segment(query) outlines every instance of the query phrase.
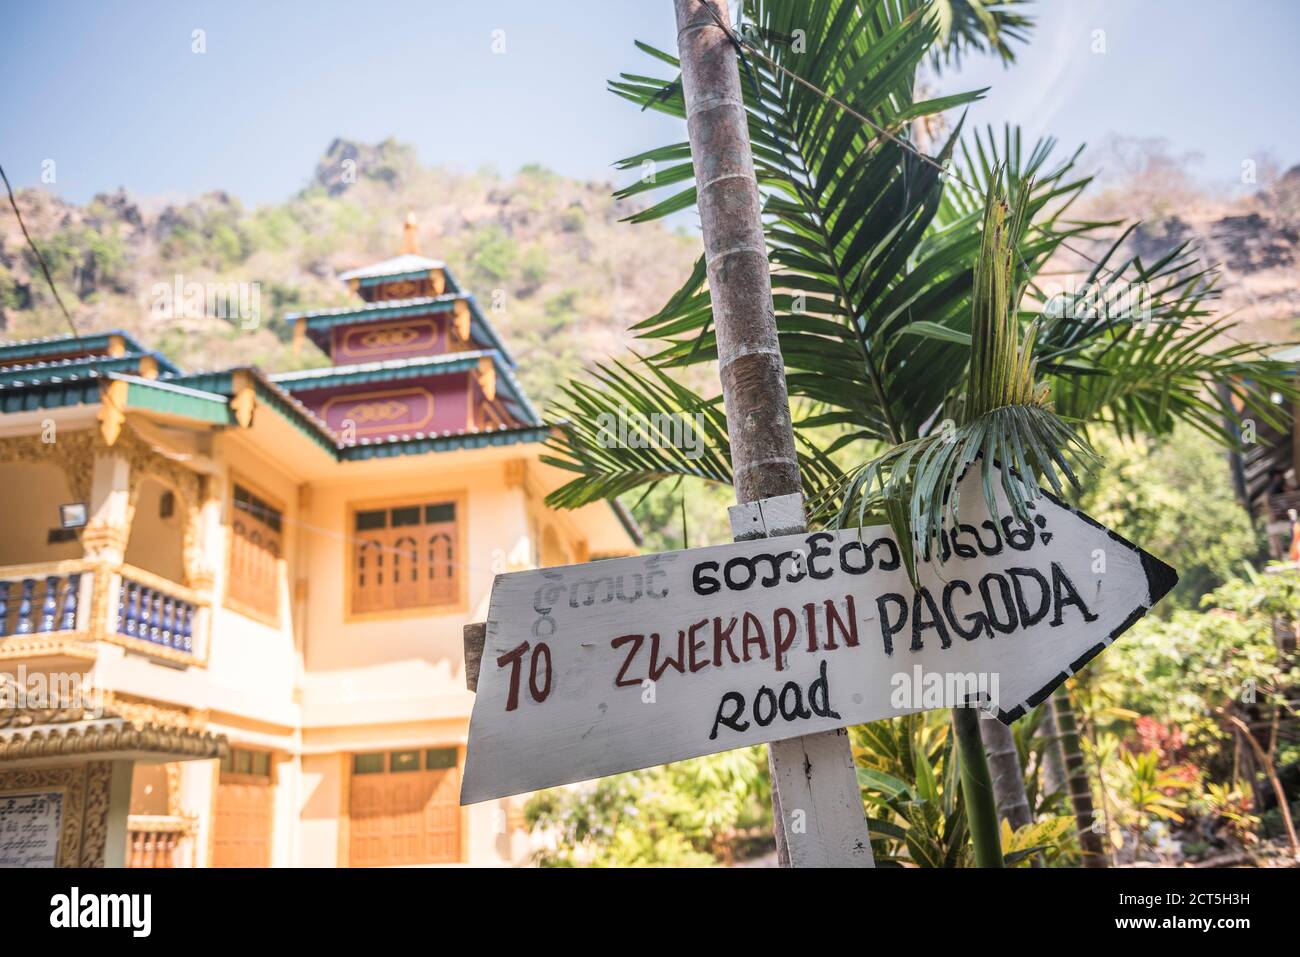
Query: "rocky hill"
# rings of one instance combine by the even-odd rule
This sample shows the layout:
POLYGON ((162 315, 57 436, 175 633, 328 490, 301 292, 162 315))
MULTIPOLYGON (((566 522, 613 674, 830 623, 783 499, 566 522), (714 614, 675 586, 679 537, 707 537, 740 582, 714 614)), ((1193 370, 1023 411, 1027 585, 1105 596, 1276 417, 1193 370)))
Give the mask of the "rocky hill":
MULTIPOLYGON (((351 300, 337 273, 397 253, 406 212, 416 213, 422 253, 446 260, 459 281, 475 294, 517 356, 525 386, 543 403, 580 364, 623 352, 629 324, 657 310, 688 274, 699 249, 699 238, 655 224, 634 227, 619 221, 635 208, 612 198, 610 183, 574 181, 538 167, 525 167, 511 177, 486 171, 467 173, 422 167, 411 148, 390 140, 374 145, 338 139, 321 156, 307 187, 284 203, 249 209, 223 191, 155 209, 123 189, 80 207, 37 188, 20 191, 19 204, 81 332, 123 327, 185 366, 201 368, 248 361, 272 370, 325 363, 314 348, 295 358, 285 312, 345 304, 351 300), (167 309, 155 309, 156 284, 175 285, 177 275, 185 282, 257 283, 261 309, 256 328, 218 318, 171 319, 167 309)), ((9 339, 61 334, 68 328, 8 209, 0 217, 0 335, 9 339)))
MULTIPOLYGON (((1236 338, 1278 343, 1300 341, 1300 165, 1266 179, 1253 194, 1236 198, 1217 196, 1195 185, 1179 166, 1157 159, 1098 189, 1077 211, 1079 219, 1140 221, 1125 247, 1126 255, 1137 254, 1151 264, 1181 242, 1193 241, 1203 262, 1216 265, 1220 273, 1217 313, 1232 316, 1239 323, 1232 333, 1236 338)), ((1086 263, 1074 262, 1073 267, 1086 268, 1086 263)), ((1099 244, 1091 252, 1101 253, 1099 244)))

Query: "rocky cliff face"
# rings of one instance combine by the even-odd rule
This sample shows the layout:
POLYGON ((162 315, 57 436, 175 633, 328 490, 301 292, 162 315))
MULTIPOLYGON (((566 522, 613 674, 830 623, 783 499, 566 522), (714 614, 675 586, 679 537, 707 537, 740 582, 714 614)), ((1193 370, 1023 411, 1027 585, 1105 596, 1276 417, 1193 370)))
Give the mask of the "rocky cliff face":
MULTIPOLYGON (((1293 341, 1300 332, 1300 166, 1296 166, 1253 196, 1235 201, 1217 201, 1207 196, 1182 193, 1172 202, 1127 205, 1122 185, 1096 201, 1084 204, 1077 218, 1143 220, 1124 243, 1123 256, 1139 255, 1146 264, 1154 263, 1182 243, 1192 242, 1202 263, 1216 266, 1220 271, 1218 313, 1233 313, 1242 325, 1235 335, 1280 343, 1293 341)), ((1081 275, 1089 266, 1082 259, 1065 254, 1066 267, 1081 275)), ((1102 243, 1083 250, 1095 257, 1105 250, 1102 243)))

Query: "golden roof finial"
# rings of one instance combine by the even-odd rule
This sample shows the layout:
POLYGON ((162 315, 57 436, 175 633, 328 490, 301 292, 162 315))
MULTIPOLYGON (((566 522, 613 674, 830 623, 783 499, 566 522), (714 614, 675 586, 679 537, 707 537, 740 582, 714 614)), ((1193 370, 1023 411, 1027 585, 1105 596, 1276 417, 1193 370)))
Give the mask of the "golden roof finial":
POLYGON ((403 239, 400 254, 419 255, 416 218, 413 211, 408 211, 403 228, 403 239))

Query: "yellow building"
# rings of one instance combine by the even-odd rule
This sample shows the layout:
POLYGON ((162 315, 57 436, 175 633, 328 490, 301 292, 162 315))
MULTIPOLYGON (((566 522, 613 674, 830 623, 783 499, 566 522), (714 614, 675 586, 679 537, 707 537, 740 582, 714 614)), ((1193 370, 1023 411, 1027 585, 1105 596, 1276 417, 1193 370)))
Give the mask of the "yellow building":
POLYGON ((417 254, 410 225, 403 255, 341 276, 358 296, 353 307, 290 316, 299 344, 314 343, 332 358, 328 368, 282 375, 245 367, 187 374, 122 332, 0 345, 0 675, 0 800, 0 865, 331 866, 523 863, 530 853, 517 799, 459 808, 458 791, 472 697, 465 687, 461 626, 484 618, 495 573, 636 551, 636 530, 626 514, 605 504, 555 513, 542 500, 566 475, 538 461, 547 432, 514 378, 512 360, 487 319, 442 264, 417 254))

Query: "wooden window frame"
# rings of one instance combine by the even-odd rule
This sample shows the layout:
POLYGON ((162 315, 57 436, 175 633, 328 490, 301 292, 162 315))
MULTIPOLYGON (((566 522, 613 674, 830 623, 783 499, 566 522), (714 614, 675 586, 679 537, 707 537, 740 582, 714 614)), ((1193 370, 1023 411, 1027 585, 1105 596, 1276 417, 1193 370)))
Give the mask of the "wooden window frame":
MULTIPOLYGON (((352 867, 352 800, 354 780, 359 777, 368 777, 375 773, 390 776, 389 757, 392 750, 410 750, 406 748, 390 748, 339 752, 342 785, 339 790, 339 823, 337 839, 337 866, 343 868, 352 867), (354 758, 362 754, 383 754, 383 768, 382 772, 360 773, 355 771, 354 758)), ((454 770, 463 783, 467 753, 467 743, 463 740, 417 746, 421 755, 421 770, 454 770), (434 750, 447 750, 455 752, 455 764, 449 768, 427 769, 427 753, 434 750)), ((459 809, 459 864, 470 864, 471 840, 470 830, 471 822, 471 805, 462 805, 459 809)), ((365 510, 368 506, 363 504, 360 510, 365 510)))
POLYGON ((232 770, 227 770, 218 763, 218 783, 251 784, 262 785, 270 787, 276 785, 276 766, 275 753, 268 749, 235 745, 230 745, 228 751, 232 764, 232 770), (266 755, 268 768, 266 775, 251 773, 243 773, 233 770, 234 757, 236 752, 245 752, 251 755, 256 754, 266 755))
POLYGON ((469 575, 465 557, 468 552, 468 496, 465 489, 452 491, 428 492, 381 499, 348 502, 345 507, 346 546, 343 550, 344 623, 352 623, 397 619, 464 614, 469 610, 468 593, 469 575), (418 506, 422 507, 437 504, 453 504, 456 510, 455 551, 453 560, 459 564, 456 596, 452 601, 441 604, 360 612, 353 611, 354 551, 357 546, 355 526, 357 512, 418 506))
POLYGON ((278 496, 270 494, 256 483, 247 480, 237 473, 231 472, 229 476, 226 502, 227 518, 225 525, 226 536, 225 577, 222 590, 224 607, 243 616, 276 629, 280 629, 283 618, 283 580, 286 567, 286 548, 288 516, 285 504, 278 496), (280 541, 281 553, 277 560, 276 583, 276 609, 273 615, 230 596, 234 545, 235 486, 240 486, 279 512, 281 523, 280 541))

